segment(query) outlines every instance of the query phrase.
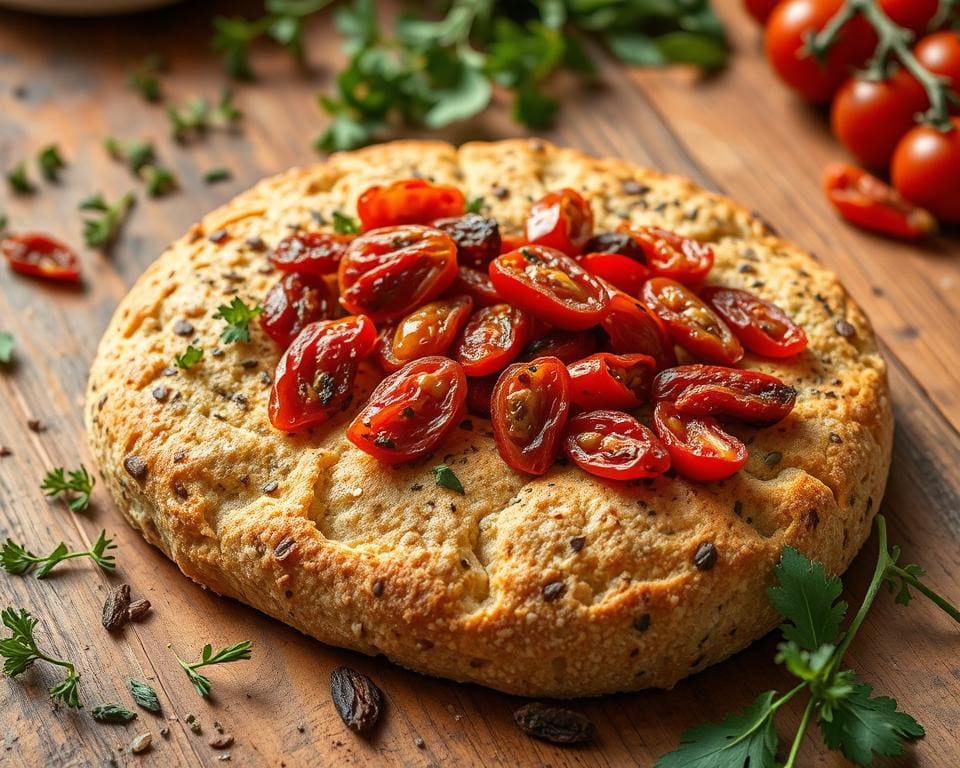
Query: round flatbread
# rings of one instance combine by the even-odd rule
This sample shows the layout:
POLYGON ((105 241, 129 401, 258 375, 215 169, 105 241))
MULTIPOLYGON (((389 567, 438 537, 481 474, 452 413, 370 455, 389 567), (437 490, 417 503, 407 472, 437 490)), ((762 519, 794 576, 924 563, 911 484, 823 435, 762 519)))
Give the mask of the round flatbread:
MULTIPOLYGON (((161 255, 122 301, 101 343, 89 380, 86 417, 92 449, 107 485, 129 521, 197 583, 246 603, 327 643, 385 656, 411 669, 526 695, 577 696, 672 684, 742 648, 771 629, 778 620, 765 597, 779 553, 787 543, 841 573, 864 542, 882 495, 890 459, 892 419, 885 367, 867 320, 835 277, 802 250, 772 235, 761 220, 727 199, 679 178, 532 139, 452 146, 441 142, 403 141, 335 155, 325 162, 269 178, 203 219, 161 255), (783 307, 810 336, 806 353, 782 362, 746 358, 741 366, 776 374, 798 390, 797 406, 783 422, 769 428, 733 428, 751 454, 745 468, 726 481, 697 485, 672 474, 632 485, 601 481, 571 466, 556 466, 540 478, 515 473, 499 458, 487 421, 469 417, 431 458, 396 469, 381 465, 345 440, 350 411, 315 430, 288 436, 271 427, 266 410, 279 350, 253 322, 249 343, 222 344, 216 310, 237 295, 250 304, 262 299, 275 279, 264 251, 295 228, 330 229, 334 212, 354 213, 358 195, 370 185, 414 175, 459 187, 509 232, 520 231, 530 204, 547 191, 572 186, 591 203, 599 232, 625 221, 666 227, 711 244, 717 260, 708 282, 747 289, 783 307), (463 496, 436 483, 432 468, 441 461, 452 467, 466 489, 463 496), (205 351, 204 358, 187 371, 172 366, 190 342, 205 351)), ((377 378, 371 372, 359 378, 353 408, 362 403, 377 378)))

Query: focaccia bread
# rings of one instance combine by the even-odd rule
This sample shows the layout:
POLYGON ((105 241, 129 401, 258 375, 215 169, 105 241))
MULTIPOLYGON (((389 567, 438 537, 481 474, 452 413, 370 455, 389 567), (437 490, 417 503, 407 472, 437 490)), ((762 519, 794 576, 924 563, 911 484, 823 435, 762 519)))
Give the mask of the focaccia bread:
POLYGON ((761 220, 732 202, 680 178, 532 140, 453 145, 411 140, 370 147, 268 179, 207 216, 161 255, 124 298, 105 334, 90 375, 86 414, 90 442, 103 478, 128 520, 199 584, 248 604, 327 643, 385 656, 411 669, 524 695, 575 696, 671 685, 745 647, 777 624, 765 593, 783 545, 792 545, 836 573, 844 571, 867 536, 886 482, 892 439, 892 416, 885 368, 868 321, 835 277, 801 249, 771 234, 761 220), (576 188, 591 204, 599 232, 625 221, 659 225, 711 244, 717 258, 709 282, 747 289, 780 305, 806 330, 810 346, 798 357, 774 362, 747 356, 740 366, 773 373, 798 391, 795 410, 775 427, 732 429, 750 449, 746 467, 725 481, 698 485, 671 474, 640 483, 607 482, 560 464, 541 477, 521 476, 502 463, 486 420, 468 417, 434 456, 397 468, 383 466, 348 442, 343 429, 379 377, 362 371, 351 409, 321 427, 289 436, 271 427, 266 408, 279 350, 254 322, 249 343, 221 344, 216 308, 238 295, 249 304, 261 300, 275 279, 264 251, 295 228, 329 229, 333 212, 352 212, 367 186, 412 176, 426 177, 484 199, 484 209, 507 233, 519 231, 532 201, 559 187, 576 188), (436 484, 432 468, 441 461, 453 467, 466 490, 463 496, 436 484), (172 365, 190 342, 205 350, 204 360, 183 372, 172 365))

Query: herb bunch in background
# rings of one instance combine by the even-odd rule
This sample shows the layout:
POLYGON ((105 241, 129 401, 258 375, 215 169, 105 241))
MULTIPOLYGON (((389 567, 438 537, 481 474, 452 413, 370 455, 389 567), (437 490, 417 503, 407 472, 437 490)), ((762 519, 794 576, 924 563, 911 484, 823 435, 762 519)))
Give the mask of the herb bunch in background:
MULTIPOLYGON (((483 112, 491 102, 495 85, 512 93, 514 119, 526 126, 543 129, 555 119, 560 103, 545 91, 549 78, 562 69, 586 75, 595 72, 589 45, 598 43, 626 64, 645 66, 687 62, 711 70, 723 65, 727 56, 724 31, 707 0, 452 0, 413 5, 396 19, 392 30, 387 30, 378 14, 376 0, 355 0, 335 12, 335 24, 342 37, 349 62, 337 78, 333 93, 320 96, 320 106, 333 118, 330 127, 317 139, 316 148, 326 151, 350 149, 378 139, 391 125, 402 124, 439 128, 483 112)), ((304 21, 330 4, 328 0, 266 0, 266 16, 257 20, 218 17, 212 46, 223 54, 226 71, 237 78, 253 77, 248 53, 252 42, 266 35, 285 45, 302 64, 304 21)))

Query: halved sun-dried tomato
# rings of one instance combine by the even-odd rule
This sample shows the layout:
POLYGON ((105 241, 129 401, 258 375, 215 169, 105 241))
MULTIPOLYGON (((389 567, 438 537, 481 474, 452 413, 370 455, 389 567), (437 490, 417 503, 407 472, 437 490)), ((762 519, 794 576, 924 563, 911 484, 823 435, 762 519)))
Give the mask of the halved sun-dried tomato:
POLYGON ((423 179, 413 178, 396 181, 386 186, 372 186, 362 193, 357 204, 357 211, 364 231, 390 226, 409 224, 428 224, 437 219, 463 215, 466 206, 464 194, 455 187, 435 184, 423 179))

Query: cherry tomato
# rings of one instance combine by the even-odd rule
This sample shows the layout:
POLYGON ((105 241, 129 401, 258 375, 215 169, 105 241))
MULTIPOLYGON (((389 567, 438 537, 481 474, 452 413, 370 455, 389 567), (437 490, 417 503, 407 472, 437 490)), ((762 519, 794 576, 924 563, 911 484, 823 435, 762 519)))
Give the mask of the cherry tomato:
POLYGON ((914 126, 915 116, 928 108, 929 102, 924 87, 905 69, 897 69, 888 80, 872 81, 855 77, 848 79, 834 98, 831 110, 831 128, 838 140, 866 166, 886 168, 898 141, 914 126))
POLYGON ((928 28, 931 21, 938 12, 939 0, 877 0, 877 4, 896 25, 909 29, 917 35, 923 34, 928 28))
POLYGON ((392 373, 402 368, 405 363, 394 356, 392 348, 393 342, 397 327, 396 325, 390 324, 382 327, 378 334, 376 342, 372 353, 374 358, 381 369, 387 373, 392 373))
POLYGON ((725 432, 712 417, 697 417, 681 414, 669 401, 660 401, 654 411, 654 430, 669 452, 672 467, 680 476, 699 482, 711 482, 727 478, 741 469, 747 461, 748 453, 742 442, 725 432))
POLYGON ((568 365, 592 354, 597 350, 598 342, 596 334, 592 331, 570 332, 558 330, 551 330, 545 335, 529 342, 523 350, 519 359, 523 361, 528 361, 540 357, 556 357, 568 365))
POLYGON ((80 280, 80 271, 79 262, 75 252, 67 245, 46 235, 38 233, 9 234, 0 240, 0 250, 8 260, 11 268, 15 271, 23 274, 61 281, 76 282, 80 280))
POLYGON ((903 137, 895 150, 891 166, 891 177, 894 187, 911 202, 926 209, 941 221, 952 223, 960 222, 960 117, 952 117, 952 131, 944 133, 929 125, 918 125, 903 137))
POLYGON ((517 357, 531 335, 531 317, 522 310, 506 304, 499 304, 477 310, 467 322, 455 346, 454 356, 469 376, 483 376, 499 372, 517 357))
POLYGON ((372 321, 363 315, 309 324, 295 339, 277 365, 268 408, 269 418, 275 428, 286 431, 319 425, 349 406, 353 393, 353 387, 359 363, 372 349, 376 341, 377 332, 372 321))
POLYGON ((819 32, 840 9, 844 0, 782 0, 773 11, 766 25, 765 44, 767 58, 781 79, 806 100, 817 103, 829 100, 844 80, 870 57, 876 44, 876 36, 868 22, 859 15, 847 22, 839 33, 824 62, 819 62, 806 51, 806 37, 811 33, 819 32))
POLYGON ((754 425, 770 425, 783 419, 791 412, 795 404, 797 392, 774 376, 754 371, 716 366, 694 364, 672 368, 659 373, 653 383, 653 399, 671 401, 680 413, 696 416, 714 416, 737 419, 754 425))
POLYGON ((530 362, 518 363, 510 366, 499 377, 492 395, 492 427, 498 451, 506 463, 515 470, 536 475, 544 474, 553 463, 566 422, 570 405, 570 381, 566 366, 558 358, 544 357, 530 362))
POLYGON ((600 325, 610 338, 610 346, 616 352, 625 354, 634 353, 648 354, 656 360, 658 369, 669 367, 676 364, 674 345, 661 320, 644 305, 642 301, 615 289, 611 292, 610 312, 600 325))
POLYGON ((486 271, 482 271, 462 265, 458 268, 458 274, 448 291, 449 295, 468 295, 474 300, 474 305, 478 308, 489 306, 503 301, 494 287, 486 271))
POLYGON ((645 426, 628 414, 612 410, 595 410, 570 418, 565 432, 564 449, 571 460, 588 473, 607 479, 625 481, 660 476, 670 468, 670 455, 660 440, 645 426))
POLYGON ((525 245, 529 245, 524 235, 520 234, 506 234, 501 236, 501 240, 500 253, 502 254, 511 252, 525 245))
POLYGON ((762 25, 766 23, 769 17, 780 0, 744 0, 744 4, 747 11, 758 23, 762 25))
POLYGON ((366 314, 376 321, 389 321, 402 316, 421 304, 440 295, 457 277, 456 246, 449 236, 435 229, 413 225, 407 225, 373 230, 358 237, 350 244, 340 261, 338 276, 340 288, 340 303, 353 314, 366 314))
POLYGON ((609 301, 606 289, 599 281, 587 272, 573 259, 548 247, 530 245, 497 257, 490 265, 489 272, 491 280, 498 293, 506 300, 552 325, 565 330, 582 330, 598 324, 607 312, 609 301))
MULTIPOLYGON (((952 89, 955 94, 960 94, 960 32, 949 30, 945 30, 928 35, 919 40, 914 49, 914 54, 918 61, 928 70, 936 74, 946 77, 950 80, 952 89)), ((958 109, 954 104, 954 110, 958 109)))
POLYGON ((647 259, 645 251, 629 233, 629 225, 623 225, 618 232, 604 232, 596 235, 587 242, 584 248, 584 253, 610 253, 622 255, 640 263, 646 265, 647 259))
POLYGON ((486 376, 468 378, 467 407, 471 413, 488 419, 491 414, 491 403, 493 390, 499 377, 499 373, 486 376))
POLYGON ((382 463, 397 464, 420 458, 434 450, 462 419, 466 411, 467 381, 460 365, 445 357, 431 356, 410 362, 384 379, 373 391, 368 401, 349 426, 345 435, 353 444, 382 463))
POLYGON ((856 167, 836 162, 825 169, 824 186, 828 199, 843 217, 862 228, 901 238, 919 238, 936 230, 936 222, 929 212, 912 204, 894 189, 875 177, 856 167))
POLYGON ((465 211, 465 198, 460 190, 451 186, 437 185, 422 179, 415 178, 396 181, 386 186, 372 186, 362 193, 356 205, 363 231, 404 224, 427 224, 437 219, 462 215, 465 211))
POLYGON ((601 408, 628 410, 636 408, 648 401, 652 382, 656 373, 656 361, 648 355, 642 354, 619 355, 601 352, 568 365, 571 382, 571 400, 574 405, 586 410, 601 408))
POLYGON ((500 254, 501 237, 497 220, 470 213, 463 216, 436 220, 432 225, 448 234, 453 239, 457 246, 458 260, 460 264, 484 270, 491 260, 500 254))
POLYGON ((405 362, 423 357, 441 355, 445 354, 470 316, 474 304, 469 296, 460 296, 453 298, 431 302, 420 307, 401 320, 396 329, 392 342, 392 355, 398 360, 405 362))
POLYGON ((282 239, 270 253, 269 258, 272 264, 283 271, 322 276, 336 273, 342 256, 355 236, 316 232, 297 232, 282 239))
POLYGON ((709 286, 701 292, 701 297, 726 324, 745 348, 756 354, 772 358, 783 358, 793 356, 803 351, 807 345, 806 333, 778 306, 746 291, 737 289, 709 286))
POLYGON ((323 277, 318 277, 307 274, 290 273, 282 277, 268 292, 264 301, 260 322, 263 329, 280 347, 286 348, 307 325, 314 322, 329 319, 334 313, 337 303, 332 289, 323 277))
POLYGON ((558 191, 548 193, 532 206, 527 219, 525 228, 526 238, 529 243, 555 249, 569 256, 578 255, 593 233, 593 214, 589 205, 578 192, 568 187, 558 191))
POLYGON ((687 288, 675 281, 665 278, 655 278, 644 284, 643 301, 663 322, 674 341, 693 355, 710 362, 732 364, 740 360, 744 353, 741 344, 722 320, 702 301, 687 288))
POLYGON ((630 235, 643 250, 650 270, 656 276, 667 277, 687 285, 697 284, 708 274, 714 263, 714 253, 710 247, 695 240, 658 227, 621 225, 621 231, 630 235))
POLYGON ((630 295, 638 295, 650 273, 646 266, 642 263, 617 253, 594 252, 583 255, 579 260, 580 265, 589 273, 606 281, 630 295))

